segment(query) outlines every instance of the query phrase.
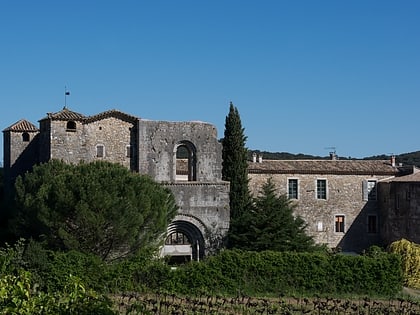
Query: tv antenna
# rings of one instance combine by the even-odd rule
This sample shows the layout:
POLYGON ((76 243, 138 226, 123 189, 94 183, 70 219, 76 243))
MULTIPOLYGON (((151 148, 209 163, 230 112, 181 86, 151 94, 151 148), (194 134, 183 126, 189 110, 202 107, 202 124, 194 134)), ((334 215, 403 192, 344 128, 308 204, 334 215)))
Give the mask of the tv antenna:
POLYGON ((325 147, 324 149, 331 151, 329 152, 335 154, 336 154, 336 147, 334 146, 330 146, 332 147, 325 147))

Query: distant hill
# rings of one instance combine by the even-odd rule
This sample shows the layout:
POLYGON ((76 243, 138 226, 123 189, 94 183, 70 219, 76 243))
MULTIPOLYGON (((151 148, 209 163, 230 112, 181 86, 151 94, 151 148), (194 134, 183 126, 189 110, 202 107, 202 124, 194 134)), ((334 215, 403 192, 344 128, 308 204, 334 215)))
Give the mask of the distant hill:
MULTIPOLYGON (((328 156, 323 157, 305 154, 299 153, 300 154, 295 154, 284 152, 269 152, 265 151, 253 150, 249 149, 248 153, 249 155, 249 160, 252 160, 253 153, 263 156, 263 159, 276 160, 289 160, 312 159, 325 159, 327 160, 331 158, 328 156)), ((420 150, 415 152, 407 153, 396 155, 396 160, 397 166, 400 162, 404 165, 414 165, 420 168, 420 150)), ((377 156, 366 157, 358 160, 390 160, 391 156, 389 155, 375 155, 377 156)), ((338 159, 345 160, 351 159, 356 160, 352 158, 338 156, 338 159)))

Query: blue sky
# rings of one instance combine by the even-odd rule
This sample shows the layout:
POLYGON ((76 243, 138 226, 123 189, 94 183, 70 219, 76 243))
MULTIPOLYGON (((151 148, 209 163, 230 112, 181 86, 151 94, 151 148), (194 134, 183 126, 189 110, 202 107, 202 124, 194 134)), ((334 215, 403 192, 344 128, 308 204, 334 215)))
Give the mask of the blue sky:
MULTIPOLYGON (((217 125, 219 138, 223 136, 225 120, 231 100, 239 111, 248 141, 247 148, 278 152, 302 153, 327 156, 329 147, 335 146, 339 156, 362 157, 381 154, 398 154, 420 150, 420 142, 417 138, 420 113, 420 1, 348 1, 278 0, 254 1, 240 0, 182 1, 92 1, 37 1, 5 0, 0 2, 0 126, 2 130, 23 117, 37 125, 47 112, 60 111, 64 104, 64 86, 72 93, 67 99, 67 107, 88 116, 114 108, 146 119, 179 121, 202 120, 217 125)), ((3 140, 1 136, 0 152, 3 157, 3 140)))

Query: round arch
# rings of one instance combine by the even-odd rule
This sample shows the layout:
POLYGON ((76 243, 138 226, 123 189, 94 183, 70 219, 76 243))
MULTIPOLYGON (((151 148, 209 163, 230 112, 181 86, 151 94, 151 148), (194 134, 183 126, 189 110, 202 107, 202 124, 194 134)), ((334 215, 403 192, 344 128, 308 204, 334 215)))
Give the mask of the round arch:
POLYGON ((164 255, 173 256, 179 255, 180 256, 186 256, 190 255, 191 260, 199 261, 204 257, 205 253, 205 243, 203 235, 199 228, 194 224, 190 222, 182 220, 176 220, 169 224, 167 231, 167 235, 163 251, 164 255), (184 236, 179 244, 168 241, 168 239, 172 240, 175 233, 177 237, 184 236))

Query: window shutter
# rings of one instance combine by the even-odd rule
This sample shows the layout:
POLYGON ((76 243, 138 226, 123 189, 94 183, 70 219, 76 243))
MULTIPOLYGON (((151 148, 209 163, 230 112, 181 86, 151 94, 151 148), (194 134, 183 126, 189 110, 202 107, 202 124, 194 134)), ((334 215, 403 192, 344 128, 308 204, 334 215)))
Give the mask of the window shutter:
POLYGON ((362 189, 363 199, 364 201, 368 201, 369 195, 368 186, 368 182, 367 180, 363 180, 362 189))

